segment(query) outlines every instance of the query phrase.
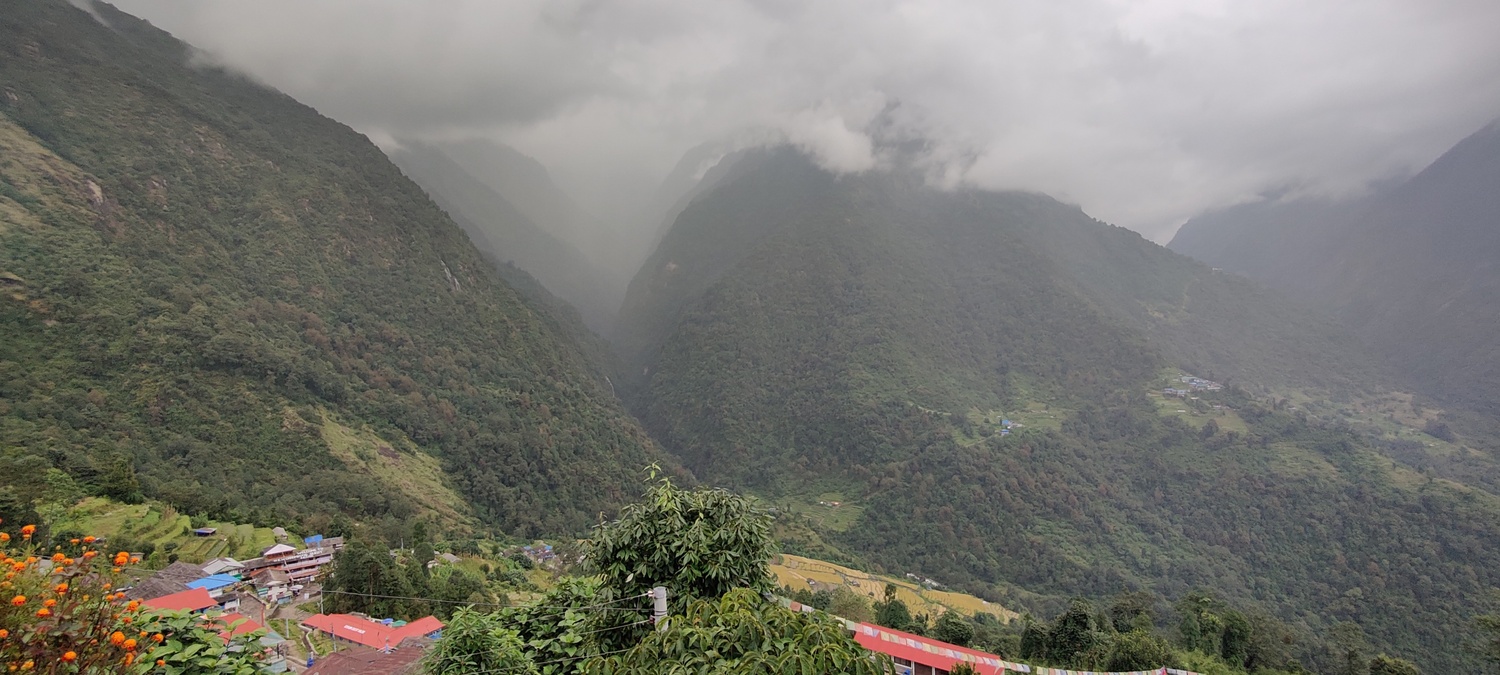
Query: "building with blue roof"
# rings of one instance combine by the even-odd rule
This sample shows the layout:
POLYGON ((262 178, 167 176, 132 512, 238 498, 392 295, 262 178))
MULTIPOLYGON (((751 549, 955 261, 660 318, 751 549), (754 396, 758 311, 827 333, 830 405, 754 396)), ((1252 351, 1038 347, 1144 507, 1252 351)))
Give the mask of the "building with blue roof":
POLYGON ((186 585, 191 589, 201 588, 210 592, 211 595, 215 597, 225 588, 235 585, 241 581, 238 577, 227 574, 216 574, 204 578, 188 582, 186 585))

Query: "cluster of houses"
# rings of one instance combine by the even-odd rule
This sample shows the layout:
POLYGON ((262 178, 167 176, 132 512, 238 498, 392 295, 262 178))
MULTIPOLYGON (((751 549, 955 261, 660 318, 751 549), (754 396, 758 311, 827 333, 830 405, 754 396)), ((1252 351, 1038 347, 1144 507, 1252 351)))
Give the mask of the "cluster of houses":
POLYGON ((1187 385, 1188 389, 1177 389, 1176 391, 1186 392, 1201 391, 1218 391, 1223 389, 1223 385, 1217 382, 1192 376, 1184 375, 1179 378, 1180 383, 1187 385))
MULTIPOLYGON (((265 608, 288 603, 319 575, 345 543, 341 537, 309 536, 300 549, 285 543, 286 534, 277 531, 280 542, 264 550, 259 557, 241 561, 222 556, 199 565, 178 561, 125 589, 127 596, 155 609, 204 613, 223 626, 225 638, 258 630, 267 631, 259 644, 268 651, 270 672, 286 672, 294 668, 286 658, 289 651, 286 638, 265 626, 265 608), (259 621, 240 612, 248 604, 245 614, 259 615, 259 621)), ((394 675, 417 672, 420 655, 441 633, 443 623, 431 615, 411 622, 374 618, 357 614, 317 614, 299 622, 305 632, 323 634, 340 648, 334 653, 296 666, 313 675, 394 675)), ((537 555, 552 556, 549 546, 537 555)))
MULTIPOLYGON (((282 542, 265 550, 260 557, 242 561, 227 557, 219 557, 200 564, 178 561, 123 590, 127 596, 153 608, 198 613, 217 612, 216 621, 225 624, 225 637, 267 628, 262 623, 240 613, 245 602, 262 608, 287 603, 333 559, 333 554, 343 546, 343 538, 324 538, 320 536, 305 540, 306 548, 298 549, 282 542)), ((260 642, 273 657, 272 666, 276 673, 286 670, 284 637, 269 629, 260 642)), ((277 532, 278 538, 285 539, 283 532, 277 532)), ((259 614, 264 621, 264 610, 259 614)))
POLYGON ((535 563, 540 564, 550 563, 558 559, 551 544, 543 544, 536 546, 526 545, 521 547, 521 552, 535 563))

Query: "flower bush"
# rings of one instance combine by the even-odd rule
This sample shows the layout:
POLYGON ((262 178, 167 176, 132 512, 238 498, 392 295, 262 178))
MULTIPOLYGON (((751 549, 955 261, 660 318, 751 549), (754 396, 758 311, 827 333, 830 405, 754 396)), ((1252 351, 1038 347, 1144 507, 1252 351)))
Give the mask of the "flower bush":
POLYGON ((258 632, 229 638, 226 629, 211 617, 145 611, 139 601, 129 600, 115 588, 124 567, 140 561, 121 551, 105 558, 94 537, 83 537, 56 544, 49 552, 33 540, 37 527, 25 524, 15 536, 0 531, 0 599, 0 673, 173 674, 223 673, 245 675, 257 672, 262 653, 257 644, 258 632))

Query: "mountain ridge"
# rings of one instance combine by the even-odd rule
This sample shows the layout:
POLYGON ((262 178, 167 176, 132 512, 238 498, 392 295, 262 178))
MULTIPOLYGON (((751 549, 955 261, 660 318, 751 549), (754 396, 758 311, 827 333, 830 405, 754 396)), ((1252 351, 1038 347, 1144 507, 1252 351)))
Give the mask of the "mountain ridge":
POLYGON ((270 525, 299 521, 317 530, 340 518, 401 530, 422 509, 400 490, 349 472, 319 431, 325 411, 382 439, 376 452, 424 453, 441 460, 447 485, 468 499, 481 526, 517 533, 580 531, 599 510, 627 499, 642 465, 670 462, 617 403, 577 344, 548 324, 423 192, 403 176, 368 139, 277 92, 220 70, 188 67, 189 46, 105 4, 95 5, 107 26, 67 2, 0 1, 0 167, 0 273, 7 282, 0 300, 0 372, 5 394, 0 419, 4 490, 33 495, 53 468, 90 491, 128 500, 156 496, 187 512, 270 525))
POLYGON ((1494 262, 1500 253, 1500 170, 1500 123, 1499 119, 1464 139, 1415 176, 1362 198, 1335 203, 1300 200, 1252 204, 1194 218, 1184 225, 1169 245, 1176 250, 1290 293, 1336 315, 1408 380, 1432 398, 1470 408, 1492 419, 1500 408, 1500 351, 1490 329, 1500 318, 1500 270, 1494 262))
POLYGON ((1500 503, 1490 492, 1427 477, 1384 456, 1341 422, 1317 420, 1266 395, 1291 388, 1347 398, 1386 388, 1386 375, 1335 322, 1243 279, 1214 270, 1040 194, 933 190, 917 175, 898 172, 832 175, 790 148, 754 151, 730 177, 693 199, 633 283, 620 324, 637 342, 622 343, 637 381, 629 400, 649 430, 701 480, 793 503, 836 492, 860 514, 848 528, 820 533, 829 543, 890 569, 919 569, 1011 607, 1027 594, 1103 596, 1143 587, 1174 598, 1198 586, 1220 589, 1236 601, 1258 604, 1316 635, 1338 620, 1356 620, 1386 648, 1455 669, 1468 658, 1452 640, 1467 593, 1479 592, 1470 576, 1498 554, 1477 530, 1500 503), (1182 386, 1180 369, 1230 386, 1167 400, 1162 390, 1182 386), (1467 554, 1454 560, 1436 552, 1461 538, 1467 554), (1443 582, 1420 588, 1417 569, 1433 570, 1443 582), (1192 419, 1172 414, 1177 406, 1220 415, 1192 419), (1378 541, 1437 547, 1393 552, 1378 541), (1402 569, 1399 582, 1377 569, 1402 569), (1355 587, 1362 601, 1340 599, 1355 587), (1443 609, 1423 605, 1441 594, 1443 609))

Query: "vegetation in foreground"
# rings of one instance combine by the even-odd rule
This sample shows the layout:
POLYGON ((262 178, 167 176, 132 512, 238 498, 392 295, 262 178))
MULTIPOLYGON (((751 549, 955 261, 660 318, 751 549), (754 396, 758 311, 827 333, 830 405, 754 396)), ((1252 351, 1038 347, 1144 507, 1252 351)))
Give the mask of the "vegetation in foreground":
POLYGON ((94 675, 252 675, 263 672, 267 654, 258 642, 265 632, 255 631, 226 637, 221 633, 232 628, 215 614, 197 615, 149 610, 115 589, 124 567, 141 562, 127 553, 105 554, 92 535, 54 541, 52 546, 43 546, 38 526, 31 524, 0 530, 0 564, 6 571, 0 590, 0 666, 9 672, 62 673, 94 675))
MULTIPOLYGON (((793 591, 791 598, 829 612, 792 612, 769 595, 770 515, 743 498, 720 490, 682 490, 662 478, 615 520, 601 525, 586 546, 585 576, 566 576, 533 600, 496 610, 480 604, 454 611, 451 625, 427 664, 428 672, 449 674, 502 666, 537 673, 627 673, 700 672, 746 673, 821 672, 885 672, 883 663, 858 646, 834 616, 874 623, 993 653, 1013 661, 1074 669, 1123 670, 1180 667, 1211 675, 1306 673, 1418 673, 1409 661, 1373 651, 1359 628, 1351 623, 1337 625, 1330 640, 1339 653, 1336 662, 1310 671, 1298 658, 1301 637, 1288 625, 1258 610, 1237 608, 1206 592, 1188 593, 1173 603, 1147 592, 1122 593, 1102 605, 1076 598, 1048 621, 1022 615, 1007 621, 991 614, 914 614, 889 586, 883 599, 873 603, 853 593, 793 591), (647 588, 665 585, 673 601, 665 632, 653 631, 647 588)), ((1465 633, 1476 639, 1500 644, 1500 621, 1482 616, 1465 633)), ((350 592, 355 602, 381 602, 350 592)), ((341 554, 336 566, 354 558, 341 554)))

